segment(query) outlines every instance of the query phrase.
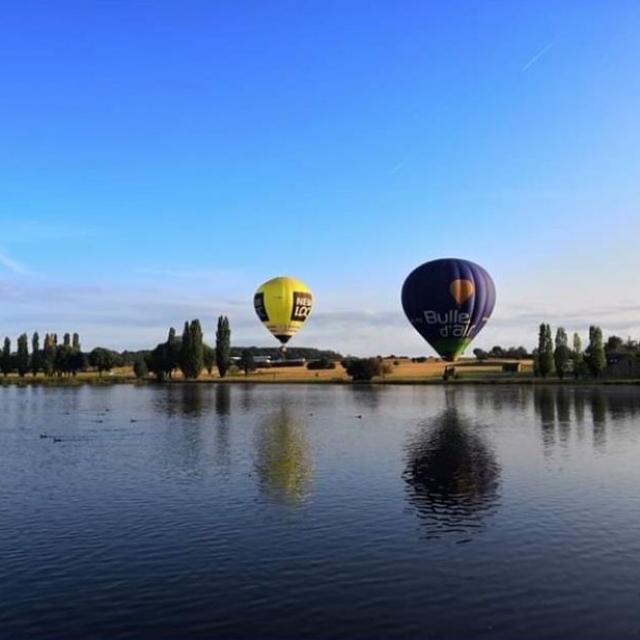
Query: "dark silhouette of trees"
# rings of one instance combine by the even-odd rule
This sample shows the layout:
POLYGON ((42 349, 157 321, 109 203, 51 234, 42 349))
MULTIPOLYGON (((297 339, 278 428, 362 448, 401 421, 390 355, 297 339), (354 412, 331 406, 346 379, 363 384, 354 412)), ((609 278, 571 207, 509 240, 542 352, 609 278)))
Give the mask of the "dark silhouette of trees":
POLYGON ((582 345, 582 341, 577 331, 573 336, 573 345, 572 354, 573 368, 574 380, 585 375, 585 366, 584 355, 582 345))
POLYGON ((40 341, 38 332, 34 332, 32 339, 31 371, 34 377, 36 377, 42 366, 42 354, 40 350, 40 341))
POLYGON ((253 355, 249 350, 245 349, 242 353, 240 360, 238 364, 240 369, 244 371, 245 375, 248 375, 250 371, 255 371, 257 367, 256 366, 253 355))
POLYGON ((182 339, 181 349, 180 368, 183 374, 186 379, 197 379, 200 375, 204 366, 203 349, 203 336, 200 321, 196 319, 185 323, 182 339))
POLYGON ((169 330, 166 346, 165 361, 165 375, 171 378, 175 370, 180 368, 181 356, 181 342, 179 338, 177 338, 175 329, 172 326, 169 330))
POLYGON ((23 378, 29 370, 30 361, 29 360, 28 341, 28 337, 26 333, 22 333, 17 340, 17 347, 16 368, 19 376, 23 378))
POLYGON ((140 380, 145 378, 148 374, 148 368, 144 358, 140 357, 135 362, 133 368, 134 374, 136 378, 140 380))
POLYGON ((214 367, 216 363, 216 350, 205 343, 203 346, 203 361, 204 367, 207 371, 209 375, 212 375, 214 367))
POLYGON ((5 337, 3 345, 2 354, 0 358, 0 369, 6 378, 12 369, 11 346, 11 342, 9 338, 5 337))
POLYGON ((336 365, 334 361, 328 358, 321 358, 319 359, 310 361, 307 365, 307 370, 331 370, 336 368, 336 365))
POLYGON ((216 335, 216 345, 215 350, 216 364, 221 378, 225 377, 230 365, 231 349, 230 341, 231 339, 231 332, 228 318, 225 316, 220 316, 218 319, 216 335))
POLYGON ((346 360, 341 363, 349 376, 355 381, 369 381, 374 377, 382 375, 382 361, 378 358, 355 358, 346 360))
POLYGON ((603 342, 602 330, 596 326, 591 326, 589 330, 589 345, 587 351, 587 356, 586 360, 590 371, 594 377, 598 377, 605 368, 607 364, 607 360, 603 342))
POLYGON ((557 375, 561 379, 563 379, 566 372, 567 372, 571 358, 571 352, 568 345, 568 337, 564 328, 560 327, 557 330, 555 340, 554 363, 557 375))
POLYGON ((104 371, 111 371, 116 366, 118 366, 118 354, 108 349, 100 347, 96 347, 89 353, 89 364, 96 369, 101 377, 104 371))
POLYGON ((42 367, 45 375, 49 377, 53 375, 55 367, 57 344, 57 334, 46 334, 44 343, 43 362, 42 367))
POLYGON ((546 378, 553 370, 554 365, 553 344, 551 329, 549 325, 544 323, 540 325, 538 345, 537 363, 537 372, 541 377, 546 378))

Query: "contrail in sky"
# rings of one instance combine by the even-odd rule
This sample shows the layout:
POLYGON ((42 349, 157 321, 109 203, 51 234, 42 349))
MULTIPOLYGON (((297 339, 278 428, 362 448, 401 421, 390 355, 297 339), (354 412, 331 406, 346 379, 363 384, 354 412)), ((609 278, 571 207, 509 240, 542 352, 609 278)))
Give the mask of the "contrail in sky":
POLYGON ((541 49, 531 58, 528 61, 522 68, 522 72, 526 71, 532 66, 549 51, 552 47, 556 41, 552 41, 547 44, 541 49))
POLYGON ((0 251, 0 265, 12 272, 18 274, 26 274, 27 270, 20 264, 14 260, 4 253, 0 251))

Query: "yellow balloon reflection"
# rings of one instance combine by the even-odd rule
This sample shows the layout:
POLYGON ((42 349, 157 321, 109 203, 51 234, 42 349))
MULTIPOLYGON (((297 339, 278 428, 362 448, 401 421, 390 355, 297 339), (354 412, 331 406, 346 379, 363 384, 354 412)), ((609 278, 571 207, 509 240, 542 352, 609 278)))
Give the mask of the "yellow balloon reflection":
POLYGON ((309 494, 312 478, 312 458, 303 423, 292 416, 287 408, 284 407, 266 418, 258 428, 256 447, 257 447, 256 466, 261 491, 270 499, 285 504, 297 504, 305 501, 309 494))

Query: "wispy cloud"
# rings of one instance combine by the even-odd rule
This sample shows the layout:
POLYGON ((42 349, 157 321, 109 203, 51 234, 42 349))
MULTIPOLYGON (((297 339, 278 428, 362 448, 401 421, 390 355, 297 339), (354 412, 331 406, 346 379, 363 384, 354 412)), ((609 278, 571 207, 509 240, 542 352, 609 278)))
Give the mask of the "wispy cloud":
POLYGON ((403 158, 398 162, 394 165, 390 171, 391 174, 395 174, 399 172, 404 166, 406 164, 407 158, 403 158))
POLYGON ((0 251, 0 265, 14 274, 23 275, 28 272, 26 268, 21 264, 2 251, 0 251))
POLYGON ((543 47, 528 60, 521 70, 523 72, 525 72, 539 61, 543 56, 547 54, 550 49, 554 46, 556 40, 552 40, 543 47))

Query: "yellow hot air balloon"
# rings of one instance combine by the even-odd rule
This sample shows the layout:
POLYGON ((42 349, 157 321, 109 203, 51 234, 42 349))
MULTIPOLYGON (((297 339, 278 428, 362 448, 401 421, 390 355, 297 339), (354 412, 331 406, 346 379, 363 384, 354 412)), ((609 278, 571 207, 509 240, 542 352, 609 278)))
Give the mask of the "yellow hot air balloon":
POLYGON ((281 276, 271 279, 260 286, 254 296, 254 307, 259 318, 265 327, 284 345, 303 325, 311 312, 312 304, 312 294, 309 288, 300 280, 290 277, 281 276))

